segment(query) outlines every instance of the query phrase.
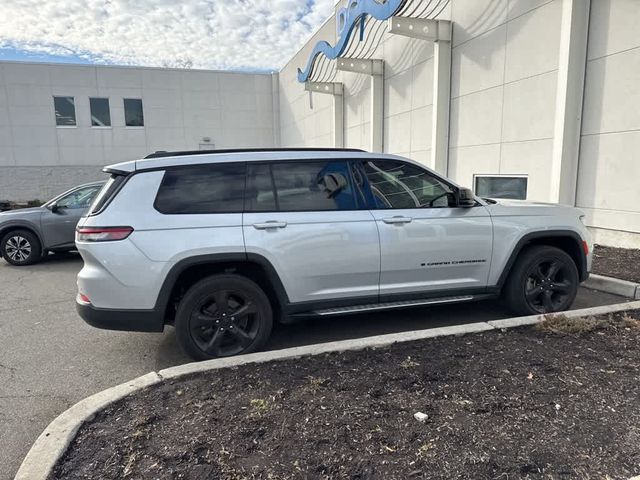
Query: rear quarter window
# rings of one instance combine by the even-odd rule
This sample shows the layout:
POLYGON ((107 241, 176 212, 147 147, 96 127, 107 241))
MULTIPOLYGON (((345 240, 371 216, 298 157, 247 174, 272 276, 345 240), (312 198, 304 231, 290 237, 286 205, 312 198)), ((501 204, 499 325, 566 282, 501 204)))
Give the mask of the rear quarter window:
POLYGON ((246 163, 227 163, 223 164, 209 164, 174 168, 166 171, 156 197, 155 204, 155 209, 164 214, 197 214, 230 213, 242 212, 243 208, 246 171, 246 163))

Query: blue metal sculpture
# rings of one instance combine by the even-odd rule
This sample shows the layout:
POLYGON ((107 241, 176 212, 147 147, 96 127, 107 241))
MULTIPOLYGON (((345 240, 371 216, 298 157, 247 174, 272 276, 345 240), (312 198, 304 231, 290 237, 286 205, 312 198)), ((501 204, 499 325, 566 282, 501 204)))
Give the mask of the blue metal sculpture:
POLYGON ((352 34, 357 25, 360 24, 361 32, 361 40, 363 39, 364 29, 364 22, 368 14, 378 20, 385 20, 391 17, 403 4, 406 0, 350 0, 348 8, 343 8, 338 11, 336 15, 337 42, 335 46, 331 46, 327 41, 318 41, 311 54, 305 71, 298 69, 298 78, 299 82, 303 82, 307 81, 312 72, 314 63, 318 55, 322 54, 331 59, 335 59, 342 55, 346 49, 352 34))

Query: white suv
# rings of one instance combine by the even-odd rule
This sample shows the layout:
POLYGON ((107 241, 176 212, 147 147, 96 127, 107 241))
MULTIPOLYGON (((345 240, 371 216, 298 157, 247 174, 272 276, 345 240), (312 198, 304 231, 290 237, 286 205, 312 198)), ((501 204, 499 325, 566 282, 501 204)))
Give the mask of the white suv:
POLYGON ((141 160, 127 162, 104 168, 111 177, 77 227, 76 244, 85 262, 79 274, 77 304, 80 315, 91 325, 106 329, 161 332, 166 324, 174 324, 181 347, 196 360, 251 352, 261 347, 269 336, 274 318, 285 322, 297 316, 332 315, 502 297, 518 315, 561 311, 571 307, 580 282, 587 278, 591 262, 589 237, 579 209, 549 204, 482 199, 419 164, 401 157, 353 150, 312 149, 155 153, 141 160))

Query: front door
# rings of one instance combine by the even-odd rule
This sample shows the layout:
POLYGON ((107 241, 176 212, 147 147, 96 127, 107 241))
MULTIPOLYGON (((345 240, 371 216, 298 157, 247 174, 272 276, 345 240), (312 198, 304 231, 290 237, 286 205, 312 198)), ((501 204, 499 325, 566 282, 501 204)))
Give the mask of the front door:
POLYGON ((377 302, 380 261, 378 232, 372 215, 366 208, 359 189, 353 183, 350 162, 325 159, 305 162, 296 161, 259 164, 249 164, 248 171, 243 229, 247 253, 262 255, 274 266, 287 292, 290 302, 311 304, 334 299, 377 302))
POLYGON ((47 208, 43 213, 41 219, 43 234, 47 247, 52 248, 70 246, 74 244, 75 233, 75 229, 80 219, 90 206, 95 196, 101 188, 101 185, 92 185, 78 188, 58 199, 53 208, 47 208))
POLYGON ((467 289, 482 289, 487 285, 492 249, 492 222, 487 210, 481 205, 470 208, 456 208, 452 201, 452 187, 431 172, 413 164, 400 161, 377 160, 361 162, 361 166, 368 181, 367 194, 380 235, 381 251, 381 265, 380 288, 381 302, 390 299, 387 295, 422 293, 458 294, 467 289))

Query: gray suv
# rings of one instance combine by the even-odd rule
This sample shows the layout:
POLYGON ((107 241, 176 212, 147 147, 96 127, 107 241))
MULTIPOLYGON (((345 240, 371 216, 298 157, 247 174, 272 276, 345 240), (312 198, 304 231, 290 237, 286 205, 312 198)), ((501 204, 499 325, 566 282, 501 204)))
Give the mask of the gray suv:
POLYGON ((279 150, 252 151, 166 152, 105 168, 111 177, 85 217, 78 223, 76 245, 85 262, 78 276, 77 308, 87 323, 104 329, 161 332, 167 324, 174 325, 179 343, 192 358, 204 359, 250 352, 260 348, 268 338, 274 321, 285 321, 298 316, 324 316, 470 301, 501 296, 518 315, 563 311, 571 306, 580 282, 587 278, 591 262, 591 245, 581 210, 566 206, 518 201, 484 199, 420 164, 398 156, 351 150, 279 150))
POLYGON ((104 184, 104 182, 95 182, 78 186, 61 194, 39 207, 0 212, 0 255, 11 265, 22 266, 39 262, 47 252, 64 252, 75 249, 74 240, 76 225, 104 184))

